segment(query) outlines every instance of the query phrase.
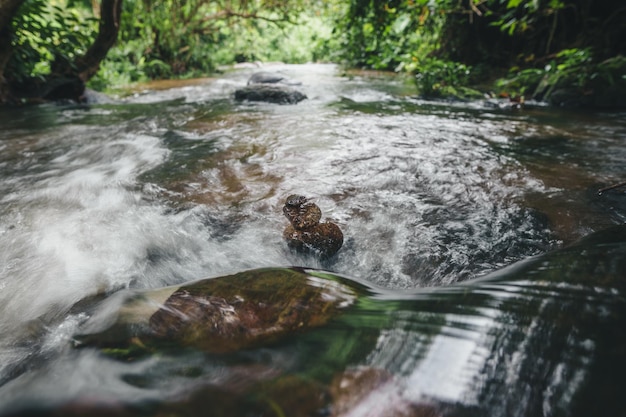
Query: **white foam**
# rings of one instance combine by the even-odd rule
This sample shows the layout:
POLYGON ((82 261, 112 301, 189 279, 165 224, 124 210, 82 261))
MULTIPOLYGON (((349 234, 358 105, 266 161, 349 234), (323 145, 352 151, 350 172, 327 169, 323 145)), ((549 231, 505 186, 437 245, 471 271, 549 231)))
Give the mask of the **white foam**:
POLYGON ((157 236, 145 234, 146 229, 157 230, 161 209, 143 201, 142 196, 133 188, 137 175, 161 162, 168 154, 157 138, 139 135, 123 135, 118 138, 98 138, 74 144, 68 151, 50 161, 45 171, 15 178, 14 191, 2 199, 7 212, 3 217, 2 239, 0 243, 0 285, 3 289, 0 295, 2 327, 12 327, 11 323, 24 323, 42 316, 65 311, 74 303, 86 296, 128 284, 137 272, 137 259, 145 258, 145 250, 157 236))

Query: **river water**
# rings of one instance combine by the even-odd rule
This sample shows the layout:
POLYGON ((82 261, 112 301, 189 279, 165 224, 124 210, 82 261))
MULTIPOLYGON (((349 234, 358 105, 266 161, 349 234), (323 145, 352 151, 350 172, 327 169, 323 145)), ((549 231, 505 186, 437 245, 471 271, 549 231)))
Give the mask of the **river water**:
MULTIPOLYGON (((584 236, 625 222, 626 204, 622 189, 598 194, 600 188, 624 181, 626 172, 626 113, 557 110, 537 105, 515 110, 492 99, 465 103, 428 101, 417 98, 409 81, 384 73, 342 72, 332 64, 270 67, 299 82, 308 99, 294 106, 233 102, 233 91, 244 85, 253 70, 243 70, 208 79, 147 84, 129 96, 112 103, 89 106, 46 105, 0 111, 0 411, 18 386, 28 402, 54 394, 52 373, 36 373, 38 368, 62 359, 68 341, 88 315, 80 303, 125 289, 150 289, 257 268, 296 266, 326 270, 401 294, 429 287, 443 287, 481 277, 521 260, 566 246, 584 236), (280 211, 285 198, 292 193, 308 195, 344 232, 345 244, 336 257, 325 261, 291 252, 281 238, 287 222, 280 211)), ((75 381, 71 387, 98 383, 98 361, 82 356, 75 367, 64 363, 53 371, 75 381)))

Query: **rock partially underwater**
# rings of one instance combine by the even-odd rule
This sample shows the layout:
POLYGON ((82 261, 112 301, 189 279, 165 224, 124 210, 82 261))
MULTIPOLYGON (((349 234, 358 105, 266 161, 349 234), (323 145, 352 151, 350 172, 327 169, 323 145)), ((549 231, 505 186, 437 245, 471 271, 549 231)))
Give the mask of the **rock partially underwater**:
POLYGON ((320 222, 322 214, 321 209, 304 196, 294 194, 287 197, 283 209, 283 213, 291 223, 284 229, 283 236, 290 247, 300 252, 317 254, 324 258, 329 258, 336 254, 343 245, 343 234, 340 229, 335 223, 328 221, 320 222))
POLYGON ((235 90, 235 100, 242 101, 265 102, 280 104, 296 104, 308 97, 304 94, 290 86, 302 85, 301 83, 292 81, 282 74, 267 72, 258 72, 249 77, 246 87, 235 90))
POLYGON ((280 104, 296 104, 308 97, 298 90, 285 86, 269 84, 253 84, 236 90, 235 93, 235 99, 239 101, 266 102, 280 104))
POLYGON ((117 299, 102 307, 85 328, 85 334, 77 337, 81 345, 94 345, 119 348, 126 346, 140 348, 166 345, 171 346, 192 347, 212 353, 230 352, 273 341, 285 335, 322 325, 352 303, 356 297, 353 290, 337 282, 320 279, 299 270, 278 268, 249 271, 229 276, 198 281, 178 287, 172 287, 151 291, 121 294, 125 298, 116 309, 117 299))

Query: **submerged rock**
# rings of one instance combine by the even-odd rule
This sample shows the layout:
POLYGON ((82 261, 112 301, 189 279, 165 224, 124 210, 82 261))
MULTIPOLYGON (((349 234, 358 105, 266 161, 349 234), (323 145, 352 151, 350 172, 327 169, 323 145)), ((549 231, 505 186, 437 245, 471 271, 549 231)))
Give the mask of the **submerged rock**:
POLYGON ((322 325, 354 301, 355 295, 351 289, 339 283, 329 280, 322 280, 297 270, 276 268, 250 271, 213 279, 206 279, 182 286, 138 293, 130 293, 117 310, 113 323, 104 325, 105 329, 98 329, 98 324, 110 322, 111 306, 104 306, 105 317, 94 317, 94 326, 87 325, 87 333, 77 338, 80 343, 120 349, 155 347, 163 344, 192 347, 214 353, 230 352, 266 343, 297 331, 322 325))
POLYGON ((279 104, 295 104, 307 98, 307 96, 301 92, 290 87, 275 85, 270 85, 261 83, 246 86, 235 91, 235 99, 239 101, 250 101, 267 102, 279 104))
POLYGON ((402 396, 402 385, 393 374, 384 369, 367 367, 359 367, 348 369, 334 378, 330 387, 330 394, 332 398, 332 417, 356 416, 363 417, 440 417, 441 415, 436 405, 425 403, 413 403, 402 396))
POLYGON ((310 202, 306 197, 299 195, 291 195, 286 200, 283 208, 283 212, 290 222, 284 231, 283 236, 289 246, 294 249, 301 252, 312 252, 326 258, 335 255, 341 247, 343 243, 343 234, 338 226, 332 222, 326 221, 320 224, 321 214, 321 209, 315 204, 310 202))

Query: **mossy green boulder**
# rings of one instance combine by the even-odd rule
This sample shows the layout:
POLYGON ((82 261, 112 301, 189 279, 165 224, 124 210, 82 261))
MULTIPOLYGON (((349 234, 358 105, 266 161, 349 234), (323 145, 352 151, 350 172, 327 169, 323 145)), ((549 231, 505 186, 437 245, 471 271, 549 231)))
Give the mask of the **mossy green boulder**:
POLYGON ((324 324, 354 302, 356 295, 353 290, 339 282, 317 278, 301 270, 293 269, 270 268, 248 271, 218 278, 201 280, 178 287, 170 287, 158 290, 123 294, 124 300, 112 299, 109 303, 105 303, 87 325, 86 332, 76 338, 79 345, 95 345, 115 349, 149 349, 165 346, 191 347, 213 353, 224 353, 257 346, 277 340, 282 336, 324 324))

